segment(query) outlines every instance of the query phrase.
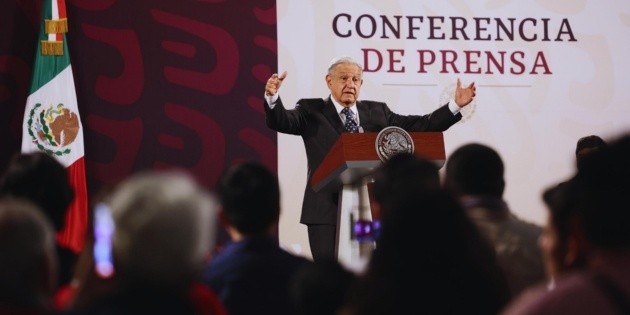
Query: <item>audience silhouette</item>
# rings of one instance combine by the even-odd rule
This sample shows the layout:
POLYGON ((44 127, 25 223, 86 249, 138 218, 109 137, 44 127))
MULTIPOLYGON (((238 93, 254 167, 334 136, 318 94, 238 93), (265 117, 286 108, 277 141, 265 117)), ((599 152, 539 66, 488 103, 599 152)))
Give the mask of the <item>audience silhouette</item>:
POLYGON ((210 195, 195 182, 188 173, 172 170, 174 171, 148 171, 137 173, 126 179, 114 189, 111 195, 105 200, 110 209, 115 228, 112 238, 112 248, 117 284, 117 288, 83 307, 70 310, 71 314, 226 314, 226 311, 216 295, 199 282, 200 273, 215 244, 217 222, 214 203, 210 195))
POLYGON ((355 273, 345 267, 338 261, 331 259, 322 259, 306 265, 296 272, 290 283, 290 291, 292 299, 297 308, 296 314, 301 315, 333 315, 337 314, 344 304, 349 289, 356 277, 355 273))
POLYGON ((212 314, 339 314, 346 315, 411 313, 454 314, 552 314, 569 313, 630 314, 630 212, 624 210, 630 190, 630 133, 608 143, 595 134, 579 138, 575 151, 577 171, 570 179, 545 188, 541 196, 548 212, 544 230, 515 216, 503 198, 505 185, 503 160, 495 149, 479 143, 463 144, 448 157, 442 183, 437 163, 410 153, 396 154, 372 172, 372 200, 381 220, 373 251, 364 270, 355 274, 333 259, 314 262, 281 249, 276 235, 280 213, 280 193, 277 176, 257 162, 243 162, 226 169, 216 185, 216 200, 184 171, 147 171, 134 174, 102 196, 102 203, 113 220, 112 249, 114 275, 107 279, 97 277, 93 252, 95 240, 90 234, 79 264, 75 270, 76 253, 57 245, 54 234, 63 228, 66 211, 74 196, 65 168, 53 157, 43 152, 15 154, 0 182, 0 314, 133 314, 137 313, 212 314), (57 287, 69 287, 73 270, 79 283, 67 295, 63 310, 55 309, 54 299, 57 287), (219 217, 231 240, 213 255, 219 217))
POLYGON ((576 161, 576 165, 578 169, 582 167, 581 166, 583 159, 591 153, 598 151, 607 147, 607 142, 602 138, 596 135, 589 135, 580 138, 577 142, 575 151, 576 161))
POLYGON ((563 203, 567 205, 567 211, 572 213, 568 233, 574 240, 575 246, 580 247, 585 259, 584 268, 577 268, 563 274, 556 279, 554 287, 550 290, 544 287, 533 288, 512 302, 505 310, 504 314, 630 314, 630 247, 630 213, 627 209, 627 197, 630 192, 630 133, 612 142, 605 148, 591 154, 581 164, 576 175, 564 184, 563 203))
POLYGON ((53 311, 52 298, 57 286, 57 268, 54 229, 49 219, 45 217, 37 206, 21 198, 0 198, 0 314, 48 314, 53 311))
POLYGON ((499 264, 506 277, 512 296, 516 295, 529 286, 545 281, 545 273, 541 251, 538 245, 538 240, 542 232, 542 227, 519 219, 510 209, 503 197, 505 186, 503 161, 497 151, 490 147, 479 143, 470 143, 458 147, 447 159, 445 171, 444 186, 449 191, 459 200, 466 210, 467 214, 477 226, 482 234, 493 244, 499 264))
POLYGON ((281 248, 275 235, 280 213, 280 192, 276 176, 263 166, 257 163, 245 162, 230 167, 219 179, 216 189, 221 208, 220 214, 231 240, 223 249, 215 255, 203 271, 202 280, 216 292, 231 315, 248 314, 295 314, 295 308, 289 292, 289 286, 292 276, 303 266, 311 262, 305 258, 291 254, 281 248))
POLYGON ((576 210, 575 199, 568 195, 569 191, 569 182, 562 182, 544 190, 542 194, 543 201, 547 210, 547 222, 540 240, 540 246, 543 253, 549 288, 553 288, 555 284, 555 280, 564 273, 576 269, 585 268, 587 265, 587 254, 585 248, 582 247, 575 230, 578 218, 576 210))
MULTIPOLYGON (((64 227, 67 210, 74 198, 74 191, 69 181, 67 169, 54 157, 44 152, 38 151, 30 153, 19 153, 13 156, 0 182, 0 195, 5 195, 24 198, 29 200, 39 207, 51 221, 56 231, 60 232, 64 227)), ((71 278, 78 255, 73 250, 56 243, 58 262, 58 282, 60 286, 67 284, 71 278)))
POLYGON ((434 182, 439 170, 431 162, 419 157, 397 155, 384 163, 375 173, 374 192, 375 198, 382 208, 383 219, 380 234, 367 267, 350 289, 347 302, 340 314, 399 314, 427 312, 433 314, 495 314, 509 301, 508 287, 495 259, 493 249, 479 233, 458 202, 439 187, 439 182, 434 182), (390 191, 394 187, 396 197, 380 190, 390 191))
MULTIPOLYGON (((556 278, 566 271, 585 267, 587 258, 585 248, 581 247, 574 232, 577 220, 575 199, 568 195, 568 182, 564 181, 544 189, 542 196, 547 212, 547 221, 539 243, 545 259, 545 267, 549 282, 548 287, 553 288, 556 278)), ((589 135, 578 139, 575 150, 576 165, 578 170, 590 154, 597 152, 607 147, 607 142, 597 135, 589 135)))

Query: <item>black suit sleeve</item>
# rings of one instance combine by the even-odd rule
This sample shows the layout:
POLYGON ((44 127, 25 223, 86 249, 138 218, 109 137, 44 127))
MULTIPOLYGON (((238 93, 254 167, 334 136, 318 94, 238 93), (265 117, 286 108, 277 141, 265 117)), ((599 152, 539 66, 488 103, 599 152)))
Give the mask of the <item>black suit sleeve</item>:
POLYGON ((287 110, 284 106, 280 97, 279 96, 273 109, 272 110, 266 100, 264 106, 266 117, 266 123, 269 128, 278 132, 296 135, 302 135, 305 129, 307 119, 306 114, 302 109, 298 103, 294 109, 287 110))

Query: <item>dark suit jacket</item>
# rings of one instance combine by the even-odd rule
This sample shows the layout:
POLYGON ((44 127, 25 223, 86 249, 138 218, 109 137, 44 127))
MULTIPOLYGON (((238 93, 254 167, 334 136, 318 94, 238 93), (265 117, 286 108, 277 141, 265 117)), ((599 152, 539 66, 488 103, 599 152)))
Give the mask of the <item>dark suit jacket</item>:
MULTIPOLYGON (((343 124, 329 96, 327 99, 300 99, 294 109, 286 109, 279 97, 274 108, 270 110, 269 105, 265 102, 266 122, 268 127, 279 132, 302 136, 304 142, 308 164, 308 173, 300 222, 304 224, 321 224, 336 225, 339 193, 328 191, 314 191, 310 186, 311 177, 339 136, 343 131, 343 124)), ((461 114, 453 115, 447 104, 426 115, 400 115, 391 111, 385 103, 372 101, 357 101, 356 105, 359 115, 360 125, 365 132, 378 132, 386 127, 395 126, 402 128, 409 132, 439 132, 444 131, 461 119, 461 114)))
POLYGON ((285 315, 294 314, 290 288, 291 279, 297 271, 312 263, 304 257, 294 255, 280 248, 276 239, 264 236, 251 236, 237 242, 229 242, 205 267, 202 274, 202 281, 212 289, 217 294, 230 315, 251 314, 264 314, 285 315))

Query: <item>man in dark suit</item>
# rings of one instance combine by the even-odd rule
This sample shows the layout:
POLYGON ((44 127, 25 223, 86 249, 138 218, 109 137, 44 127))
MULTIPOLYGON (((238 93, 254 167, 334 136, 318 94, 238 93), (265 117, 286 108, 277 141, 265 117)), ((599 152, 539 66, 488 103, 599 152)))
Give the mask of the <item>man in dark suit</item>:
POLYGON ((335 242, 339 191, 315 191, 309 184, 312 175, 342 132, 378 132, 389 126, 396 126, 412 132, 439 132, 444 131, 461 119, 460 109, 470 103, 475 95, 476 88, 473 83, 466 87, 462 87, 458 79, 454 99, 428 115, 400 115, 392 112, 384 102, 358 100, 363 79, 362 66, 349 57, 333 58, 325 79, 330 92, 329 98, 303 99, 298 101, 294 109, 286 109, 277 92, 288 73, 273 74, 266 83, 265 92, 265 109, 267 126, 279 132, 303 136, 308 164, 308 177, 304 196, 300 223, 307 225, 310 249, 314 260, 335 257, 335 242))

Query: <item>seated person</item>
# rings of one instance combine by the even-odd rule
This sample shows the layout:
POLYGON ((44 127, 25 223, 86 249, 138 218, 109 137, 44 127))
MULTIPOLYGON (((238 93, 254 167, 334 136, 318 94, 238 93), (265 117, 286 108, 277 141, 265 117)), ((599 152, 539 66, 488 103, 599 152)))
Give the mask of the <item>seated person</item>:
POLYGON ((381 229, 366 270, 351 287, 349 297, 339 314, 406 314, 410 313, 473 314, 495 314, 507 303, 509 296, 507 285, 495 258, 493 248, 480 234, 457 200, 439 187, 437 167, 427 160, 413 156, 397 158, 397 154, 382 165, 375 173, 374 192, 375 201, 380 204, 383 213, 381 229))
POLYGON ((6 198, 0 198, 0 314, 50 314, 53 310, 52 299, 57 286, 57 271, 54 228, 48 218, 32 203, 22 199, 6 198))
MULTIPOLYGON (((11 160, 0 182, 0 195, 4 195, 24 198, 34 203, 51 221, 57 233, 61 232, 65 225, 66 214, 75 196, 74 190, 68 179, 68 171, 56 158, 44 152, 37 151, 32 153, 17 153, 11 160)), ((71 249, 57 242, 56 247, 58 263, 58 284, 63 286, 69 283, 75 266, 78 255, 71 249)))
POLYGON ((545 275, 542 254, 537 242, 542 232, 542 227, 518 218, 511 210, 503 197, 504 190, 506 185, 504 177, 504 166, 502 158, 494 149, 479 143, 470 143, 461 146, 454 151, 446 161, 444 185, 460 202, 464 207, 468 215, 486 238, 491 242, 494 247, 499 264, 505 275, 512 295, 517 295, 526 288, 544 281, 545 275))
POLYGON ((109 197, 104 200, 110 209, 114 225, 112 240, 112 251, 114 267, 114 278, 118 285, 117 290, 113 290, 87 304, 80 301, 76 301, 82 308, 69 310, 71 314, 226 314, 225 309, 216 296, 209 290, 204 291, 205 300, 199 301, 199 289, 201 285, 198 281, 201 271, 215 245, 217 220, 215 206, 208 192, 196 183, 189 174, 179 171, 148 171, 141 173, 136 173, 117 186, 109 197))
POLYGON ((279 247, 278 241, 274 235, 280 215, 280 193, 277 177, 261 164, 247 162, 233 166, 224 173, 217 184, 216 191, 220 204, 222 220, 232 240, 205 267, 202 277, 204 282, 217 293, 231 315, 250 314, 296 314, 289 290, 290 280, 301 267, 311 262, 304 257, 292 255, 279 247))

